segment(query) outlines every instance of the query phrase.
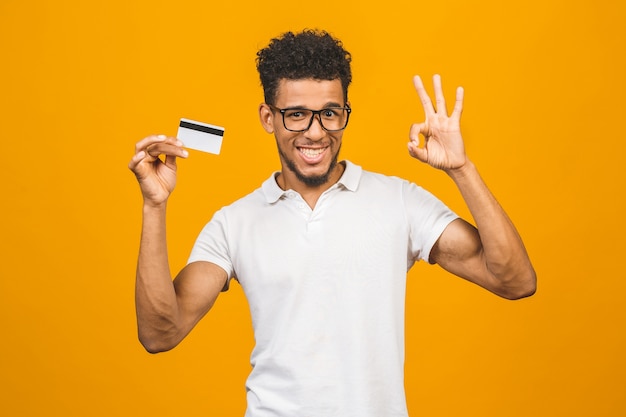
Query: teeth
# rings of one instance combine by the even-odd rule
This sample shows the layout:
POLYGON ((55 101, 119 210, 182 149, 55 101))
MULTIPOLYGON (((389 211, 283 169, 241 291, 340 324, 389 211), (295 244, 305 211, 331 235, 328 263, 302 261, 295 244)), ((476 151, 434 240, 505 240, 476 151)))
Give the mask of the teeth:
POLYGON ((313 157, 317 156, 323 152, 325 150, 322 148, 318 148, 314 149, 308 148, 300 148, 299 151, 308 157, 313 157))

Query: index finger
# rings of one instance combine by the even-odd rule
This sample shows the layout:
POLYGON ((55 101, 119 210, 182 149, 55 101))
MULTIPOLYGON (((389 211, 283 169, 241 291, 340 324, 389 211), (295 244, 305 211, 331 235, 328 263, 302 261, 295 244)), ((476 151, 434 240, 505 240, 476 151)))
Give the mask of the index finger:
POLYGON ((152 135, 147 137, 146 137, 141 140, 135 144, 135 151, 136 153, 140 151, 145 149, 152 144, 157 143, 164 142, 169 138, 165 135, 152 135))
POLYGON ((430 98, 424 87, 423 83, 421 79, 418 75, 415 75, 413 79, 414 85, 420 99, 426 115, 431 115, 435 113, 435 110, 433 106, 430 98))

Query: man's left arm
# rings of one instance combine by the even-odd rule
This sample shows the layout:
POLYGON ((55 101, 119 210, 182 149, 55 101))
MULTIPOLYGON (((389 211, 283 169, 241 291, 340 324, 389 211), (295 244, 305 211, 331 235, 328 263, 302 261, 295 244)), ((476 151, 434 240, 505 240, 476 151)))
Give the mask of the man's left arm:
POLYGON ((466 156, 460 129, 460 120, 463 104, 463 88, 457 89, 456 100, 453 112, 448 116, 442 90, 440 76, 433 77, 436 101, 436 110, 425 90, 420 78, 416 76, 414 80, 415 86, 424 108, 426 119, 423 123, 412 125, 410 134, 409 153, 417 159, 434 167, 445 171, 457 185, 476 223, 476 228, 462 219, 454 220, 444 231, 431 251, 430 260, 438 264, 448 271, 479 285, 500 296, 510 299, 517 299, 532 295, 536 288, 536 275, 521 239, 514 225, 481 178, 475 166, 466 156), (424 145, 419 147, 419 135, 424 136, 424 145))

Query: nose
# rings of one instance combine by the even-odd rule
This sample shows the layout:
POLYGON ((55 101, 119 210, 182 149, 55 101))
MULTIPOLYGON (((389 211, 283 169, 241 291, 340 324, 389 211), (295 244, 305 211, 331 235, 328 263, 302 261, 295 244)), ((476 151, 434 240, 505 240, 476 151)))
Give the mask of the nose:
POLYGON ((321 140, 325 135, 325 131, 322 127, 319 113, 318 115, 314 115, 312 123, 308 130, 305 132, 308 139, 315 141, 321 140))

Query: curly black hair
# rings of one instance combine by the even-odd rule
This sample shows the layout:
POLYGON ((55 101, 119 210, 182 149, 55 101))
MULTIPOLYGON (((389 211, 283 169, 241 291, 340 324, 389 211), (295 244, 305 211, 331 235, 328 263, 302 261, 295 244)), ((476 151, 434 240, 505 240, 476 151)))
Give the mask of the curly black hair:
POLYGON ((328 32, 310 29, 306 29, 298 33, 286 32, 279 37, 271 40, 268 46, 258 51, 256 60, 257 68, 264 91, 265 103, 274 104, 276 97, 278 85, 281 79, 297 80, 302 79, 329 80, 340 79, 344 94, 344 98, 347 102, 347 91, 352 78, 350 65, 351 59, 350 53, 344 49, 341 41, 331 36, 328 32))

